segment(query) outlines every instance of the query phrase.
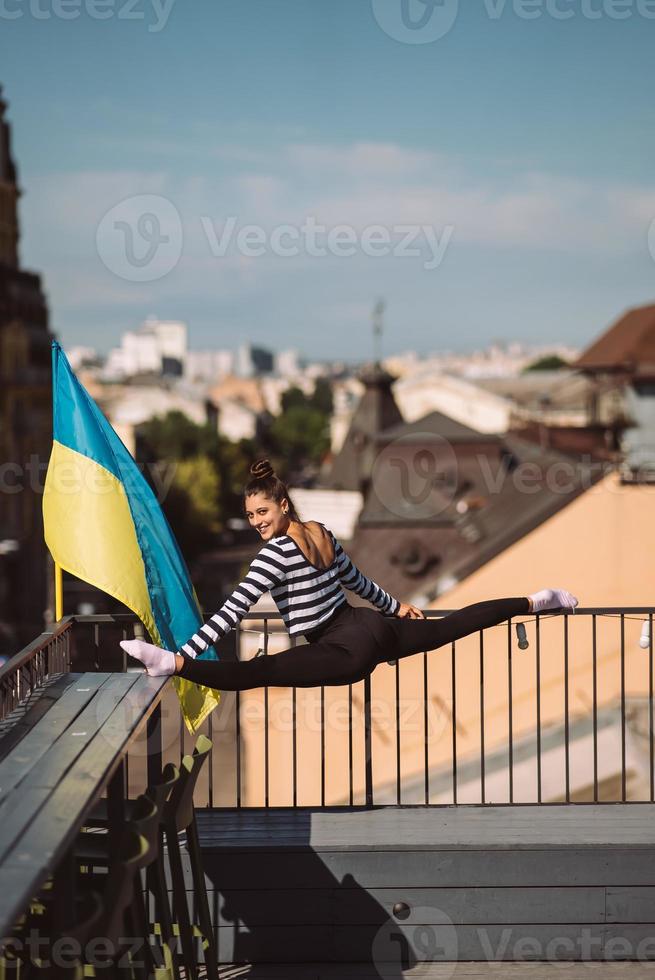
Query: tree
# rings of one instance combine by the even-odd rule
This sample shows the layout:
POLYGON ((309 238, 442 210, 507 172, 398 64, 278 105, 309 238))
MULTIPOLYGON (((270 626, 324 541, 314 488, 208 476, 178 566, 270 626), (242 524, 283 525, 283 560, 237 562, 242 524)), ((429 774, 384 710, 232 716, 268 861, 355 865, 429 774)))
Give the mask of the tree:
POLYGON ((558 354, 552 354, 541 357, 524 368, 522 373, 526 373, 531 371, 544 370, 558 370, 569 366, 569 362, 563 359, 558 354))
POLYGON ((330 445, 329 430, 329 418, 317 409, 310 406, 294 405, 279 415, 272 423, 271 432, 278 453, 285 462, 288 469, 299 469, 307 462, 318 464, 330 445))
POLYGON ((330 445, 330 433, 329 428, 333 405, 331 384, 327 379, 319 378, 316 383, 312 396, 307 396, 298 386, 292 386, 283 393, 281 399, 282 412, 271 422, 268 433, 268 443, 272 456, 279 457, 286 472, 300 471, 308 465, 317 467, 330 445))
POLYGON ((161 504, 187 561, 191 561, 215 542, 217 533, 220 529, 219 508, 220 477, 210 459, 205 456, 197 456, 170 462, 174 469, 173 481, 161 504))
POLYGON ((249 475, 249 466, 257 450, 250 439, 232 443, 208 424, 198 425, 177 410, 160 417, 155 417, 139 427, 137 438, 137 459, 144 467, 144 473, 151 481, 151 466, 165 462, 175 469, 172 483, 161 504, 183 552, 189 558, 212 546, 228 518, 243 514, 243 487, 249 475))

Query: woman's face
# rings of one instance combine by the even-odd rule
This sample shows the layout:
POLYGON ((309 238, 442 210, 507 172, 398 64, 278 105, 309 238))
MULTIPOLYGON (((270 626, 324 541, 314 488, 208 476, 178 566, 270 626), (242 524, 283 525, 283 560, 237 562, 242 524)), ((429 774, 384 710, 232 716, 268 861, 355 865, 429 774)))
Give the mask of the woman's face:
POLYGON ((261 492, 249 495, 245 499, 245 512, 250 525, 258 530, 262 539, 267 540, 281 534, 285 534, 289 525, 289 517, 282 511, 282 505, 289 506, 285 498, 280 504, 270 499, 261 492))

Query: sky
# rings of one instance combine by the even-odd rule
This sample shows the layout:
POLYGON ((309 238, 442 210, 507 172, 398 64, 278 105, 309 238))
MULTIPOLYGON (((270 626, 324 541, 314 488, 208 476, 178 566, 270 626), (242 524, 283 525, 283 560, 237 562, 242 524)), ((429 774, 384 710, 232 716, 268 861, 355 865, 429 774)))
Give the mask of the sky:
POLYGON ((19 172, 22 266, 41 273, 53 329, 65 347, 83 343, 105 352, 150 315, 187 322, 193 349, 232 348, 247 341, 277 350, 295 347, 308 357, 356 360, 372 355, 371 310, 380 297, 386 304, 383 352, 468 351, 498 341, 586 346, 628 307, 655 301, 655 58, 655 0, 322 0, 0 0, 0 72, 19 172))

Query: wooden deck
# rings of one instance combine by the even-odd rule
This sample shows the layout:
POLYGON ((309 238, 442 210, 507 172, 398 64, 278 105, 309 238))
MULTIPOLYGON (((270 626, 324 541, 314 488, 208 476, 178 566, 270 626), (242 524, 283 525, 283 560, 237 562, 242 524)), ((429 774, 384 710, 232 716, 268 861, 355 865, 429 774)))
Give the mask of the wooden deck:
MULTIPOLYGON (((620 963, 554 963, 461 963, 423 964, 411 971, 399 975, 410 980, 413 976, 417 980, 507 980, 640 980, 654 977, 652 964, 625 962, 620 963)), ((219 971, 219 980, 381 980, 385 974, 366 964, 339 964, 325 965, 308 963, 296 965, 223 966, 219 971)))
POLYGON ((254 964, 271 972, 241 974, 254 977, 345 977, 486 976, 492 973, 449 973, 456 961, 472 970, 485 962, 491 970, 511 961, 546 961, 544 969, 563 968, 561 961, 592 961, 604 970, 603 961, 631 960, 655 977, 655 804, 559 805, 535 806, 480 806, 199 810, 198 818, 204 864, 212 897, 221 963, 254 964), (315 972, 275 974, 274 965, 293 963, 315 972), (309 967, 311 963, 340 965, 332 974, 327 966, 309 967), (359 964, 355 972, 345 973, 346 964, 359 964))
POLYGON ((473 848, 490 849, 556 847, 655 847, 655 803, 583 804, 531 805, 385 806, 373 807, 199 809, 198 816, 204 845, 210 849, 263 850, 283 848, 287 850, 395 850, 399 847, 426 850, 473 848))

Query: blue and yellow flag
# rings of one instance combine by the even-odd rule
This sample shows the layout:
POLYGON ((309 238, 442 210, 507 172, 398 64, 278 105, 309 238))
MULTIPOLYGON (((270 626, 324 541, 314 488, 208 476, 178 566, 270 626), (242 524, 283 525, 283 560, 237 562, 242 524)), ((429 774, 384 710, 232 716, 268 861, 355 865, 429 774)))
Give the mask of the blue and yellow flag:
MULTIPOLYGON (((45 540, 55 562, 63 569, 116 598, 135 613, 143 623, 153 643, 175 652, 202 625, 202 617, 182 553, 154 494, 131 455, 99 408, 77 379, 59 343, 52 342, 53 393, 53 445, 44 487, 43 508, 45 540)), ((218 691, 174 677, 187 728, 193 733, 219 702, 218 691)))

